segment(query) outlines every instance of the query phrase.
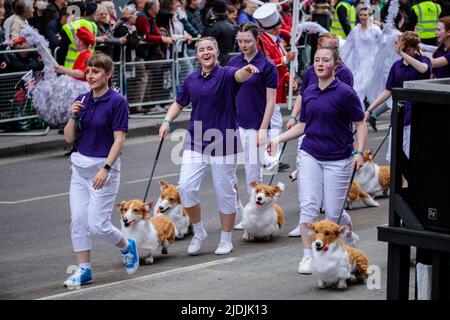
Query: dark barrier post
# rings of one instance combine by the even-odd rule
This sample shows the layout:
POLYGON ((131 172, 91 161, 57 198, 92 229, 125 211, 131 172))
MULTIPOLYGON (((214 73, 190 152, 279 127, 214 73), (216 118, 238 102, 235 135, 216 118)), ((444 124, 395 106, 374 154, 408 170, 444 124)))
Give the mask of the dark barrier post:
POLYGON ((409 299, 410 247, 417 247, 417 262, 432 265, 431 290, 431 299, 450 299, 450 293, 450 203, 448 199, 450 192, 450 171, 445 168, 440 150, 448 150, 450 146, 448 123, 450 116, 450 80, 439 79, 405 82, 405 88, 393 90, 391 162, 391 178, 389 212, 389 226, 378 226, 378 240, 388 242, 387 300, 409 299), (407 100, 412 105, 409 156, 403 151, 404 117, 404 107, 407 100))

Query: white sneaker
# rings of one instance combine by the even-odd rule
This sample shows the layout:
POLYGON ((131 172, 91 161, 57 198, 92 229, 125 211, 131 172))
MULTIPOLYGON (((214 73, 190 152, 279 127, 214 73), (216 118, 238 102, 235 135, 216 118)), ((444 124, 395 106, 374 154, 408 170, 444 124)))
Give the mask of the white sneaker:
POLYGON ((238 230, 243 230, 244 228, 243 223, 242 225, 242 221, 241 221, 233 227, 235 228, 233 229, 238 230))
POLYGON ((215 252, 216 255, 225 255, 231 253, 233 249, 233 246, 231 242, 225 241, 221 241, 218 246, 215 252))
POLYGON ((311 274, 312 272, 312 257, 310 256, 304 256, 300 262, 299 265, 298 269, 298 273, 303 274, 311 274))
POLYGON ((297 227, 290 232, 288 234, 289 237, 301 237, 301 232, 300 225, 297 226, 297 227))
POLYGON ((203 240, 205 239, 207 235, 199 236, 194 234, 194 236, 189 245, 187 252, 190 255, 194 255, 198 254, 201 248, 203 240))

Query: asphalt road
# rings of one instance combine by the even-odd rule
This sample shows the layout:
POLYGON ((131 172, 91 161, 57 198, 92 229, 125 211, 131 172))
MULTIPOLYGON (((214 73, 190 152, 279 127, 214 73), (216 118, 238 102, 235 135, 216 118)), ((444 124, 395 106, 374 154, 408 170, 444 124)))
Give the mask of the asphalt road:
MULTIPOLYGON (((121 299, 125 297, 137 299, 385 299, 386 244, 376 241, 376 226, 387 223, 388 199, 379 199, 381 206, 377 208, 357 209, 350 211, 356 230, 361 238, 361 247, 368 255, 370 264, 379 266, 381 273, 381 288, 369 290, 364 284, 351 287, 346 291, 319 290, 313 277, 300 275, 296 272, 301 254, 301 238, 289 238, 286 234, 298 224, 298 206, 296 186, 289 182, 288 175, 291 171, 278 174, 273 183, 281 181, 287 185, 280 202, 286 213, 286 224, 273 241, 266 243, 242 241, 242 231, 233 232, 234 252, 226 256, 215 256, 214 251, 220 238, 220 227, 210 175, 205 178, 202 188, 203 221, 209 235, 202 248, 203 254, 191 258, 185 253, 191 236, 175 243, 169 249, 169 255, 156 260, 154 265, 142 266, 134 276, 126 275, 118 249, 99 240, 93 240, 92 263, 95 283, 76 291, 69 291, 62 286, 68 266, 76 264, 70 238, 70 217, 68 197, 70 174, 68 158, 55 152, 29 157, 2 159, 0 163, 0 253, 0 299, 27 299, 46 298, 69 299, 121 299)), ((121 185, 117 200, 143 197, 158 145, 156 135, 127 140, 123 153, 121 185)), ((164 144, 149 195, 149 200, 156 200, 159 193, 158 180, 163 179, 175 184, 178 180, 179 166, 171 162, 171 153, 177 141, 164 144)), ((379 122, 379 131, 375 132, 370 129, 368 147, 376 148, 387 133, 389 115, 384 115, 379 122)), ((295 167, 297 142, 289 142, 282 160, 295 167)), ((377 163, 385 163, 387 141, 376 158, 377 163)), ((245 182, 243 166, 238 169, 238 181, 245 182)), ((112 219, 114 225, 119 226, 119 214, 115 210, 112 219)), ((240 191, 246 201, 245 190, 241 182, 240 191)))

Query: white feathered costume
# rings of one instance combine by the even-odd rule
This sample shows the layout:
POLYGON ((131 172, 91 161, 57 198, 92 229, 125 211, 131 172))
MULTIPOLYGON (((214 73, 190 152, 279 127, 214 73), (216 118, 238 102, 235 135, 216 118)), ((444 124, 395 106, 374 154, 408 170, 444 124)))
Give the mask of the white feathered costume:
MULTIPOLYGON (((374 66, 379 43, 382 41, 382 36, 383 34, 380 28, 371 21, 372 17, 369 17, 366 29, 363 29, 361 24, 357 24, 357 26, 351 30, 340 50, 340 56, 345 65, 352 71, 354 78, 354 86, 353 86, 363 105, 365 97, 368 95, 369 88, 371 85, 372 75, 374 71, 374 66)), ((370 2, 365 0, 364 7, 369 8, 370 2)))
POLYGON ((38 115, 44 119, 50 126, 57 127, 66 123, 69 118, 71 106, 73 102, 81 93, 89 91, 90 87, 85 81, 77 80, 70 76, 64 75, 58 77, 54 69, 55 68, 54 61, 44 50, 49 51, 48 46, 48 42, 37 30, 27 26, 21 31, 20 36, 24 37, 27 43, 36 47, 43 60, 44 66, 44 78, 37 83, 32 94, 33 103, 38 115))
MULTIPOLYGON (((395 49, 396 42, 401 33, 396 27, 394 21, 398 14, 399 10, 399 0, 391 0, 390 6, 388 10, 388 14, 386 20, 383 30, 383 34, 377 49, 373 63, 372 73, 370 76, 369 85, 367 93, 367 98, 370 103, 374 102, 377 97, 385 88, 389 72, 394 62, 401 58, 399 56, 396 52, 395 49)), ((390 98, 387 102, 389 107, 393 106, 390 98)))

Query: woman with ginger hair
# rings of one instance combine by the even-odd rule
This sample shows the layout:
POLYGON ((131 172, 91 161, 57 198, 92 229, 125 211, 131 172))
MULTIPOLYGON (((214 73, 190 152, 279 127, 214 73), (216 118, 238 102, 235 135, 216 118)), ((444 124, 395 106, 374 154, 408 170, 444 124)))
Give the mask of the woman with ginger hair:
POLYGON ((445 78, 450 77, 450 16, 440 18, 436 30, 436 34, 439 44, 440 44, 437 50, 433 54, 432 58, 430 59, 433 67, 432 73, 432 77, 437 78, 445 78))
MULTIPOLYGON (((392 88, 403 88, 404 81, 429 79, 431 74, 431 62, 429 58, 421 54, 419 46, 420 40, 418 34, 412 31, 406 31, 399 39, 396 44, 396 52, 401 58, 394 63, 390 70, 385 89, 371 105, 367 109, 365 113, 365 121, 373 114, 375 109, 381 105, 392 96, 392 88)), ((403 145, 403 149, 406 155, 409 156, 410 128, 411 120, 411 103, 406 102, 404 106, 404 122, 403 145)), ((390 146, 386 158, 390 162, 390 146)))

